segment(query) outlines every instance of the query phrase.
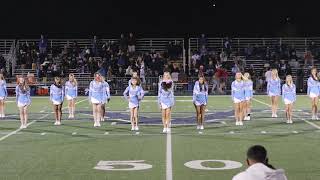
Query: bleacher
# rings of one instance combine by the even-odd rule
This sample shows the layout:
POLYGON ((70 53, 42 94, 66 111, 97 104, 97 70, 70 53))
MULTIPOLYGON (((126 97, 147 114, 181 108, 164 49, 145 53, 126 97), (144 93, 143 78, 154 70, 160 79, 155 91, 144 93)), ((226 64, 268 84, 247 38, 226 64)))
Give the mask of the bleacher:
MULTIPOLYGON (((289 46, 293 45, 296 50, 296 54, 301 60, 307 50, 308 46, 311 42, 315 42, 315 44, 320 45, 320 37, 311 37, 307 38, 301 37, 288 37, 286 38, 231 38, 232 47, 232 51, 231 56, 228 60, 232 62, 235 55, 236 57, 237 52, 244 52, 244 49, 248 47, 249 44, 253 46, 257 45, 261 47, 271 46, 276 44, 278 45, 285 44, 289 46)), ((207 44, 206 48, 220 52, 224 51, 224 46, 225 38, 207 38, 207 44)), ((264 70, 265 59, 246 59, 246 69, 248 69, 250 65, 253 65, 255 70, 264 70)), ((200 48, 199 38, 189 38, 189 63, 190 63, 192 52, 199 50, 200 48)), ((291 66, 294 79, 296 78, 296 72, 299 67, 297 66, 291 66)), ((320 68, 320 64, 319 66, 316 62, 315 65, 318 68, 320 68)), ((308 74, 307 70, 306 68, 305 73, 308 74)), ((245 58, 244 56, 240 58, 245 58)))

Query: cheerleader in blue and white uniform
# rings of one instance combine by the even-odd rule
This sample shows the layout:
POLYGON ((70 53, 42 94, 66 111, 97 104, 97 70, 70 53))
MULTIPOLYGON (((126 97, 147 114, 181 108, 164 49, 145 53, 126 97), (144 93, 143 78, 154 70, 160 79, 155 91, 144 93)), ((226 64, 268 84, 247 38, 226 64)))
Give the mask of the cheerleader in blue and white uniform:
POLYGON ((251 100, 253 96, 253 83, 250 77, 250 74, 248 73, 244 73, 243 78, 245 94, 245 99, 243 105, 243 111, 244 120, 248 121, 251 120, 251 100))
POLYGON ((171 120, 171 109, 174 105, 174 99, 173 82, 171 78, 171 76, 169 72, 164 72, 163 77, 159 84, 158 97, 158 103, 162 112, 163 131, 163 133, 168 133, 172 130, 170 128, 171 120))
POLYGON ((5 116, 5 101, 8 95, 7 91, 6 82, 4 78, 4 75, 2 74, 0 74, 0 118, 4 118, 5 116))
POLYGON ((105 91, 104 90, 105 96, 104 94, 105 100, 102 102, 101 107, 101 121, 105 121, 106 112, 105 105, 106 104, 110 101, 110 87, 108 83, 106 82, 104 77, 102 76, 101 76, 105 91))
POLYGON ((280 79, 278 75, 278 70, 276 69, 272 69, 271 74, 271 78, 267 83, 267 93, 270 98, 271 98, 271 103, 272 115, 273 119, 274 117, 278 117, 277 115, 278 103, 278 99, 281 94, 281 83, 280 79))
MULTIPOLYGON (((138 75, 138 72, 137 71, 133 71, 132 73, 132 77, 131 78, 128 82, 128 86, 131 86, 132 82, 131 84, 132 78, 139 78, 140 79, 138 75)), ((141 82, 141 81, 140 80, 140 82, 141 82)))
POLYGON ((204 76, 199 76, 199 79, 195 83, 193 91, 193 103, 195 107, 197 115, 197 129, 199 130, 203 130, 204 128, 204 124, 205 110, 207 105, 208 99, 208 85, 204 76))
POLYGON ((16 87, 15 91, 16 95, 16 99, 17 105, 19 109, 20 119, 21 124, 20 128, 22 129, 27 128, 28 116, 28 111, 27 113, 28 107, 31 103, 30 93, 30 89, 25 80, 23 77, 19 77, 18 80, 18 84, 16 87))
POLYGON ((73 73, 69 74, 69 79, 65 84, 65 95, 68 102, 68 106, 69 114, 68 118, 74 118, 75 110, 75 102, 78 95, 78 90, 77 81, 73 73))
POLYGON ((231 89, 231 94, 234 105, 235 117, 237 127, 238 126, 242 126, 243 124, 243 103, 245 99, 245 92, 244 83, 242 79, 242 74, 241 72, 237 72, 235 76, 235 80, 232 82, 231 89))
POLYGON ((105 94, 105 85, 104 85, 102 77, 100 73, 95 73, 94 78, 95 79, 90 82, 89 91, 89 100, 92 104, 93 109, 94 127, 100 127, 101 125, 100 123, 102 114, 101 111, 102 110, 101 106, 105 101, 106 99, 105 94))
POLYGON ((311 98, 312 110, 312 120, 318 120, 318 115, 317 117, 318 109, 318 104, 320 92, 320 82, 318 76, 316 67, 311 69, 311 74, 309 78, 308 77, 307 86, 308 86, 307 91, 308 96, 311 98))
POLYGON ((292 118, 292 113, 293 105, 296 100, 296 87, 294 83, 291 75, 287 75, 286 78, 286 82, 282 87, 282 98, 286 108, 286 115, 288 125, 293 123, 292 118))
POLYGON ((144 92, 142 87, 140 85, 140 79, 137 77, 133 77, 131 80, 131 85, 126 88, 123 94, 126 99, 128 100, 130 112, 130 119, 132 127, 131 130, 134 131, 139 131, 138 122, 138 112, 140 103, 144 96, 144 92))
POLYGON ((54 80, 54 85, 53 83, 50 87, 50 101, 51 101, 53 105, 53 109, 55 116, 55 121, 54 125, 61 125, 62 111, 62 107, 64 99, 64 86, 62 85, 62 81, 60 77, 55 77, 54 80))

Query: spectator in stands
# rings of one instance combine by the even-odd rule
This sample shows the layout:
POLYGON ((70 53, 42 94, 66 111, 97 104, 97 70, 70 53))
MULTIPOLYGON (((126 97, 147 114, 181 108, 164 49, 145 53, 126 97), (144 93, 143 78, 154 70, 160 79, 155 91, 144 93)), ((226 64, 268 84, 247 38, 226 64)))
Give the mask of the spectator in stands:
POLYGON ((6 66, 6 61, 2 54, 0 54, 0 69, 7 67, 6 66))
POLYGON ((231 39, 230 41, 229 37, 227 37, 224 42, 224 48, 226 52, 226 56, 229 57, 230 57, 231 51, 232 53, 231 46, 231 39))
POLYGON ((38 43, 39 49, 40 54, 46 54, 47 48, 47 41, 44 37, 44 35, 41 35, 40 39, 38 43))
POLYGON ((259 145, 255 145, 255 146, 250 147, 247 152, 247 157, 246 162, 249 167, 244 171, 235 176, 234 176, 232 180, 287 180, 287 177, 286 177, 283 169, 276 169, 271 165, 269 164, 269 160, 267 155, 267 151, 264 147, 259 145))
POLYGON ((224 51, 220 53, 220 59, 222 63, 227 61, 228 59, 228 57, 224 51))
POLYGON ((98 36, 94 36, 92 40, 92 52, 94 56, 98 56, 99 55, 99 51, 100 43, 98 38, 96 37, 98 36))
POLYGON ((198 62, 199 60, 200 62, 201 57, 198 51, 195 51, 191 57, 192 62, 193 64, 197 64, 198 62))
POLYGON ((305 66, 311 67, 310 68, 314 66, 314 61, 313 56, 311 52, 312 51, 307 51, 304 56, 304 62, 305 66))
POLYGON ((241 71, 238 64, 236 63, 238 62, 234 63, 234 67, 233 65, 231 72, 232 70, 233 77, 237 72, 241 72, 241 71))
POLYGON ((201 47, 205 46, 206 48, 207 44, 207 39, 205 35, 206 34, 201 34, 201 37, 199 39, 199 47, 201 47))
POLYGON ((135 52, 136 40, 133 34, 134 33, 129 33, 128 44, 128 52, 130 53, 134 53, 135 52))
POLYGON ((214 73, 215 69, 215 65, 213 64, 213 60, 210 60, 207 66, 206 71, 206 75, 212 77, 214 73))
POLYGON ((200 52, 200 56, 204 56, 207 55, 207 50, 205 46, 201 46, 200 52))
POLYGON ((292 44, 289 50, 289 56, 290 60, 294 60, 292 59, 297 60, 298 58, 296 52, 296 50, 294 46, 294 44, 292 44))
POLYGON ((304 81, 305 73, 304 64, 303 66, 301 63, 300 68, 297 69, 296 76, 297 77, 296 82, 297 92, 301 93, 304 92, 304 81))
POLYGON ((122 35, 121 33, 119 41, 119 46, 120 50, 125 51, 126 51, 128 46, 128 42, 123 33, 122 35))
POLYGON ((142 61, 140 65, 140 68, 139 72, 140 72, 139 76, 143 84, 146 82, 145 76, 146 78, 145 73, 145 68, 144 61, 142 61))
POLYGON ((271 69, 272 68, 268 67, 266 72, 265 73, 265 79, 267 83, 269 80, 271 80, 272 72, 271 73, 271 69))

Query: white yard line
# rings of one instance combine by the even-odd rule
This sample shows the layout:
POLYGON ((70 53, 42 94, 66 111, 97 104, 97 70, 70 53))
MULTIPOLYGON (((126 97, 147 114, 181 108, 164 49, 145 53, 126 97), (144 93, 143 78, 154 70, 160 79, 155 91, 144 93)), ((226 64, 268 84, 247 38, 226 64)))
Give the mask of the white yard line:
MULTIPOLYGON (((11 132, 6 135, 1 137, 0 140, 0 142, 13 135, 16 134, 22 130, 20 127, 19 129, 15 129, 17 130, 11 132)), ((40 120, 45 118, 50 114, 46 114, 42 116, 38 119, 39 121, 40 120)), ((27 127, 35 123, 37 120, 34 120, 32 121, 31 122, 27 124, 27 127)))
MULTIPOLYGON (((20 129, 16 129, 16 130, 11 132, 4 136, 3 135, 0 139, 0 142, 13 135, 16 134, 22 130, 23 129, 18 128, 20 129)), ((37 120, 41 120, 45 118, 51 114, 48 114, 50 113, 46 114, 40 117, 39 119, 31 121, 31 122, 27 124, 27 127, 37 122, 37 120)), ((78 104, 87 100, 87 98, 84 99, 79 101, 74 104, 78 104)), ((65 107, 61 109, 65 109, 68 107, 65 107)))
MULTIPOLYGON (((316 128, 316 129, 320 129, 320 126, 316 124, 305 119, 295 115, 292 115, 295 117, 300 119, 310 125, 316 128)), ((262 101, 258 100, 254 98, 252 98, 252 100, 267 106, 270 107, 271 107, 271 105, 262 101)))
POLYGON ((171 132, 170 132, 165 136, 167 136, 166 141, 167 141, 166 146, 166 180, 171 180, 173 179, 172 168, 172 149, 171 136, 171 132))

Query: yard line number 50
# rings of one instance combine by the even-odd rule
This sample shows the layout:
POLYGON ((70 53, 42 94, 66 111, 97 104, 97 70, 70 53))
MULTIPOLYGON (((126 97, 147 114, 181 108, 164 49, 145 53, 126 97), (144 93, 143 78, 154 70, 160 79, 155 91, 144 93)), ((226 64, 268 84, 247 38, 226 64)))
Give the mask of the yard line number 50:
MULTIPOLYGON (((128 161, 99 161, 97 165, 93 168, 97 170, 112 171, 133 171, 151 169, 152 165, 151 164, 147 164, 144 160, 132 160, 128 161)), ((189 168, 193 169, 202 170, 227 170, 236 169, 242 167, 242 165, 240 162, 228 160, 195 160, 187 162, 184 165, 189 168), (207 167, 202 164, 206 164, 204 163, 220 163, 225 164, 221 167, 207 167)))

